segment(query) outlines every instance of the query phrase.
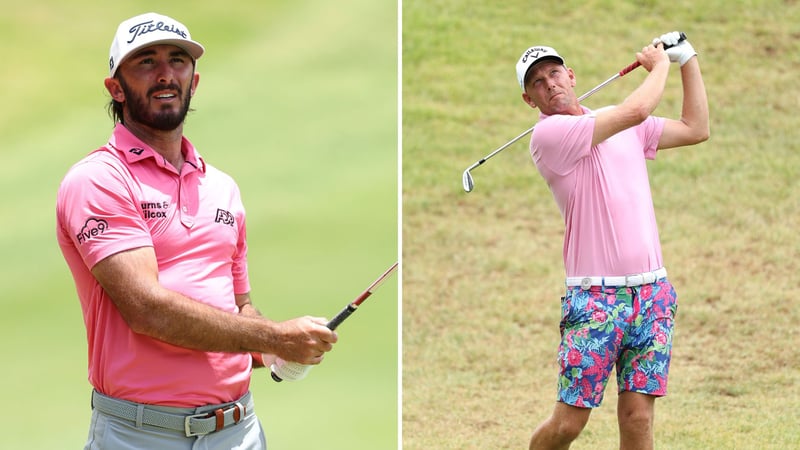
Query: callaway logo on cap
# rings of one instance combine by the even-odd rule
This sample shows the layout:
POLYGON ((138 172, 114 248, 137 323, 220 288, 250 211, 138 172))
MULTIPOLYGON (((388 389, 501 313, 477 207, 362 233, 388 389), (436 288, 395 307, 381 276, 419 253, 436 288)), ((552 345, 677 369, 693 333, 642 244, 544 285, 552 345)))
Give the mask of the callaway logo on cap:
POLYGON ((564 60, 553 48, 544 46, 535 46, 527 49, 521 56, 516 65, 516 71, 519 84, 524 92, 525 86, 525 80, 528 70, 536 63, 546 59, 550 59, 555 60, 564 65, 564 60))
POLYGON ((181 23, 169 17, 154 13, 147 13, 126 20, 120 24, 111 45, 109 64, 110 76, 113 77, 118 67, 125 58, 134 51, 143 47, 158 44, 169 44, 177 46, 183 49, 195 60, 201 57, 204 52, 203 46, 191 39, 188 29, 181 23))

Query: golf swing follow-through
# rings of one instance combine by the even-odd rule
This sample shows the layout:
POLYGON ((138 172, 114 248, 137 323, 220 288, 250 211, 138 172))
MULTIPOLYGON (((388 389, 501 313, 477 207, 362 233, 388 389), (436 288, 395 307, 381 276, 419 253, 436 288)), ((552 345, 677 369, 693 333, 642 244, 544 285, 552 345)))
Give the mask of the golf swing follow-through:
MULTIPOLYGON (((467 192, 471 192, 474 187, 474 181, 471 174, 471 170, 475 169, 497 154, 532 132, 535 126, 532 126, 508 142, 474 163, 465 170, 462 175, 462 183, 463 189, 467 192)), ((589 97, 613 81, 627 74, 642 65, 639 61, 635 61, 623 69, 589 91, 578 97, 578 103, 589 97)), ((533 47, 525 52, 528 53, 527 57, 533 57, 540 52, 553 49, 533 47)), ((678 43, 686 40, 686 35, 681 32, 678 39, 678 43)), ((666 49, 678 44, 671 45, 663 44, 666 49)), ((525 58, 524 54, 521 59, 525 58)))
MULTIPOLYGON (((578 77, 553 47, 535 46, 524 51, 515 66, 523 102, 540 112, 536 126, 518 137, 531 133, 530 155, 538 171, 550 189, 564 223, 563 259, 565 292, 561 299, 555 404, 551 414, 536 427, 530 439, 530 450, 568 449, 588 423, 592 409, 600 406, 613 370, 619 391, 617 410, 620 449, 653 450, 655 398, 666 396, 675 316, 677 312, 677 297, 664 265, 646 163, 664 149, 692 145, 705 141, 709 135, 708 103, 696 51, 681 32, 664 33, 636 54, 636 62, 578 99, 574 92, 578 77), (580 104, 580 100, 641 65, 649 74, 620 104, 592 110, 580 104), (679 120, 652 115, 665 91, 672 61, 680 66, 683 98, 679 120)), ((469 171, 507 146, 510 142, 469 168, 462 177, 465 191, 474 187, 469 171)))

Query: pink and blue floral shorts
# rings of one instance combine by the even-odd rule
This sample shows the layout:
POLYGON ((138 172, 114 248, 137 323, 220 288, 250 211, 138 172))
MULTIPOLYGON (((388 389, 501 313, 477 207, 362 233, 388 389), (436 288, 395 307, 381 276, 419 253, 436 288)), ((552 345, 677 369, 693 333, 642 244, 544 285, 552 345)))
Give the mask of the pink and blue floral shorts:
POLYGON ((617 381, 620 392, 627 391, 657 396, 666 396, 668 371, 670 363, 674 320, 677 310, 677 297, 672 285, 664 278, 653 283, 635 287, 603 287, 595 286, 585 290, 580 287, 569 287, 562 301, 561 340, 558 357, 560 368, 557 400, 578 407, 592 408, 600 406, 612 368, 616 366, 617 381))

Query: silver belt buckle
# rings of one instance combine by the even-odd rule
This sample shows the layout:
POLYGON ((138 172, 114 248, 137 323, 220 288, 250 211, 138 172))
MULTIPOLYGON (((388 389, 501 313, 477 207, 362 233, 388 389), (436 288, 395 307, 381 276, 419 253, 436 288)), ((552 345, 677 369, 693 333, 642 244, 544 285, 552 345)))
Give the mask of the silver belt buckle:
POLYGON ((585 277, 581 279, 580 285, 581 289, 585 290, 589 290, 592 286, 592 282, 591 277, 585 277))
POLYGON ((210 434, 205 432, 192 432, 191 427, 191 419, 205 419, 209 418, 209 413, 202 413, 200 414, 196 414, 184 417, 184 429, 186 437, 192 437, 201 435, 210 434))
POLYGON ((626 286, 631 287, 641 286, 648 284, 652 284, 656 279, 654 272, 647 272, 640 274, 626 276, 626 286))

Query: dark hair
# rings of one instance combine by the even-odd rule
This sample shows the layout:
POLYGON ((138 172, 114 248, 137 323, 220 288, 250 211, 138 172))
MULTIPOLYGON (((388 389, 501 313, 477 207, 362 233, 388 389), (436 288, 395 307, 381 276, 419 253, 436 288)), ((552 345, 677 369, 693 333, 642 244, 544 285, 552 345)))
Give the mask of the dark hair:
POLYGON ((118 122, 124 124, 123 111, 123 103, 117 101, 112 98, 107 106, 107 110, 109 115, 113 120, 115 124, 118 122))

